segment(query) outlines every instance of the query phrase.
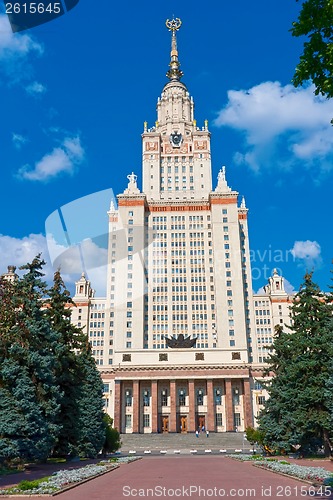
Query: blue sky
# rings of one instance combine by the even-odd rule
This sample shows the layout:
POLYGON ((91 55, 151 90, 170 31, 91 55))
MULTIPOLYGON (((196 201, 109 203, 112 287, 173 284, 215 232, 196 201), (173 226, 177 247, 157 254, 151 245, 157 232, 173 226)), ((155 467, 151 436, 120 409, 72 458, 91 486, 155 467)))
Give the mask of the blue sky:
MULTIPOLYGON (((96 220, 88 222, 82 205, 69 205, 71 233, 75 230, 87 239, 91 227, 95 235, 107 231, 107 212, 111 188, 116 195, 127 187, 127 175, 134 170, 141 186, 141 136, 144 120, 153 125, 156 118, 156 102, 165 83, 169 60, 170 36, 164 22, 174 14, 184 22, 177 38, 183 79, 195 101, 195 114, 199 126, 207 118, 212 135, 213 173, 214 184, 221 165, 226 165, 229 185, 245 197, 249 212, 250 239, 255 291, 261 287, 274 267, 280 268, 292 287, 298 288, 305 270, 315 269, 314 279, 326 290, 330 280, 332 249, 331 203, 333 180, 333 141, 330 120, 333 115, 333 101, 316 98, 310 85, 295 90, 290 84, 302 47, 302 40, 293 38, 289 32, 292 21, 296 19, 300 6, 297 2, 284 0, 192 3, 186 0, 171 9, 166 2, 91 2, 81 0, 77 7, 61 18, 33 29, 13 35, 5 14, 0 14, 0 90, 1 94, 0 147, 1 222, 0 227, 0 272, 4 272, 9 264, 22 265, 41 250, 48 261, 45 233, 45 220, 57 209, 82 197, 104 190, 95 206, 96 220)), ((105 250, 96 248, 96 242, 87 241, 91 258, 103 261, 105 250)), ((99 292, 104 271, 95 270, 90 276, 99 292)), ((70 264, 64 272, 70 284, 70 264)), ((52 271, 49 265, 46 270, 48 278, 52 271)))

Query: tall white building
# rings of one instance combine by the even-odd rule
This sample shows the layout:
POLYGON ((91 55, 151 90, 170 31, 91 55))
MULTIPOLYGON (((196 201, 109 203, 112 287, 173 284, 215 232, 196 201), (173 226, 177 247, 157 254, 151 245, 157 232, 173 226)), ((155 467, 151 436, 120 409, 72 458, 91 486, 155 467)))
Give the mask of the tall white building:
POLYGON ((85 327, 104 381, 107 411, 113 416, 115 426, 122 432, 192 432, 203 425, 210 431, 220 432, 242 430, 253 423, 263 396, 259 385, 265 353, 272 340, 275 324, 289 321, 288 310, 291 300, 284 290, 282 277, 275 271, 263 295, 253 296, 246 205, 228 185, 225 167, 221 167, 216 181, 212 181, 211 136, 206 120, 199 126, 195 118, 193 99, 182 80, 177 45, 177 32, 182 24, 178 18, 166 22, 171 35, 171 58, 166 83, 158 100, 156 123, 151 127, 145 122, 142 135, 143 155, 143 186, 140 192, 135 173, 130 173, 126 190, 117 196, 117 208, 112 201, 109 212, 109 226, 107 296, 102 299, 94 298, 90 284, 84 276, 76 283, 74 323, 85 327))

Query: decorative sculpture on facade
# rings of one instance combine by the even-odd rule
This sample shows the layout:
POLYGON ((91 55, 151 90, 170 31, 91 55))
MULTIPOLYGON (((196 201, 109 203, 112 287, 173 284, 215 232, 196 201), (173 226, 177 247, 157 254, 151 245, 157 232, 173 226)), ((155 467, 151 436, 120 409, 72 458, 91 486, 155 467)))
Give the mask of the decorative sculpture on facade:
POLYGON ((190 348, 195 347, 197 338, 184 337, 184 335, 179 333, 178 337, 168 338, 165 335, 165 341, 167 346, 171 348, 190 348))

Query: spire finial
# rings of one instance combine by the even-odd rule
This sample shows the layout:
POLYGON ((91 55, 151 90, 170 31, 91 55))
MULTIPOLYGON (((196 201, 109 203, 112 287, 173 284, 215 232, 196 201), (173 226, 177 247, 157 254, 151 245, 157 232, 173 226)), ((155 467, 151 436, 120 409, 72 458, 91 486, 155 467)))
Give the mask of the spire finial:
POLYGON ((177 40, 176 33, 180 28, 183 22, 178 18, 173 18, 172 20, 166 19, 166 26, 172 33, 171 48, 171 60, 169 65, 170 69, 168 71, 166 75, 171 81, 179 81, 183 75, 183 73, 180 69, 180 64, 178 59, 177 40))

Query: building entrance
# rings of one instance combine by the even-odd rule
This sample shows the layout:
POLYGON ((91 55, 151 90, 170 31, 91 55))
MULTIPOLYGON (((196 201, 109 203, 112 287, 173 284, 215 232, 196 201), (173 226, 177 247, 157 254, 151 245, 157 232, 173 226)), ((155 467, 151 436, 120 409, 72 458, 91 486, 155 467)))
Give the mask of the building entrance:
POLYGON ((203 427, 205 430, 205 416, 198 416, 198 430, 202 430, 203 427))
POLYGON ((162 428, 161 426, 162 433, 168 433, 169 431, 169 417, 167 416, 163 416, 162 419, 162 428))
POLYGON ((180 432, 183 433, 187 433, 188 429, 187 428, 187 416, 181 416, 180 419, 180 432))

